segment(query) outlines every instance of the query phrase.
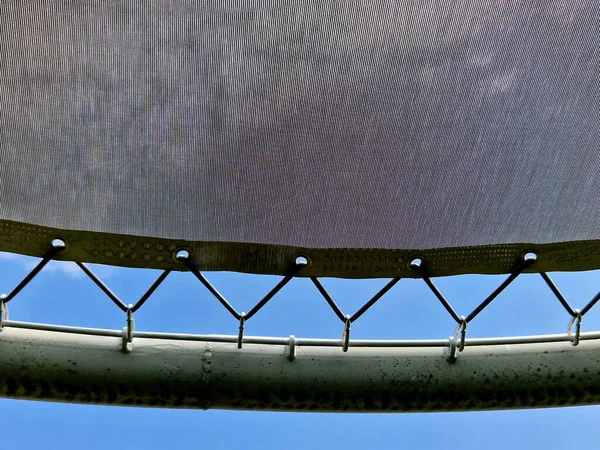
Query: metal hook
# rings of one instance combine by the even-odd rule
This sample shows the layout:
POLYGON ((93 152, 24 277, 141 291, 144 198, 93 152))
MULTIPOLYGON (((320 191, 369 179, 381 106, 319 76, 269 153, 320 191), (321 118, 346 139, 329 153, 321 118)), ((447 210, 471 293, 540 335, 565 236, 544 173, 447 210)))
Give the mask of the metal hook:
POLYGON ((296 357, 295 353, 296 345, 296 339, 294 335, 290 335, 289 338, 289 353, 287 357, 287 358, 290 362, 294 361, 296 357))
POLYGON ((464 349, 466 336, 467 324, 468 324, 465 316, 460 316, 460 320, 461 320, 456 329, 454 335, 449 337, 449 354, 448 361, 453 363, 456 362, 457 356, 457 352, 462 352, 464 349), (459 338, 459 332, 460 334, 460 341, 459 338))
POLYGON ((349 347, 350 331, 351 323, 351 319, 350 315, 346 315, 344 330, 342 336, 342 348, 343 352, 347 352, 349 347))
POLYGON ((122 349, 123 353, 128 353, 132 352, 133 348, 133 335, 135 327, 133 312, 133 305, 129 304, 126 311, 127 317, 127 326, 123 328, 122 343, 122 349))
POLYGON ((457 358, 456 356, 457 350, 456 340, 455 336, 449 336, 449 353, 448 360, 451 364, 452 363, 456 362, 457 358))
POLYGON ((457 327, 455 333, 455 337, 458 337, 459 330, 461 334, 459 349, 460 353, 464 350, 466 334, 467 326, 468 325, 465 316, 460 316, 461 322, 457 327))
POLYGON ((579 309, 574 309, 575 316, 573 316, 568 326, 568 335, 573 337, 572 342, 571 340, 571 345, 576 346, 579 344, 582 318, 582 315, 579 309), (575 325, 575 334, 573 335, 572 332, 573 325, 575 325))
POLYGON ((0 294, 0 331, 2 331, 4 326, 3 323, 4 321, 9 319, 9 314, 8 305, 5 301, 8 295, 4 294, 0 294))
POLYGON ((239 331, 238 335, 237 344, 237 348, 240 349, 242 348, 243 336, 244 336, 245 320, 246 313, 242 312, 240 315, 239 331))

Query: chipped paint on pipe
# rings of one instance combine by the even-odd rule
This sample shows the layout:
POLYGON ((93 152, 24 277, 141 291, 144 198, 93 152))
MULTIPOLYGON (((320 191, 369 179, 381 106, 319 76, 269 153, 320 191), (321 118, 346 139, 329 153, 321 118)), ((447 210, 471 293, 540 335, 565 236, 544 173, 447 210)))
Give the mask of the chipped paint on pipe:
POLYGON ((183 408, 255 409, 260 410, 378 412, 401 411, 456 411, 600 404, 600 341, 587 341, 574 348, 568 343, 468 347, 453 365, 448 362, 445 348, 351 348, 346 354, 338 347, 296 347, 296 359, 289 362, 287 347, 247 344, 239 351, 234 344, 161 340, 135 339, 132 354, 121 353, 121 338, 77 335, 44 331, 5 328, 0 335, 0 395, 9 398, 117 405, 132 405, 183 408))

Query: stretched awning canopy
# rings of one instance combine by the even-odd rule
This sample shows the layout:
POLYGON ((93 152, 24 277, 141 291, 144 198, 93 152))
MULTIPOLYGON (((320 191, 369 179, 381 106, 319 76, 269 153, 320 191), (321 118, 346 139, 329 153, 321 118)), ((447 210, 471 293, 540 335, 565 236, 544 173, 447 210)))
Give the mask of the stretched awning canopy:
POLYGON ((199 269, 285 274, 299 254, 312 262, 303 275, 348 277, 411 276, 407 263, 415 257, 424 260, 431 275, 508 272, 525 252, 536 252, 540 258, 531 271, 600 269, 600 101, 599 96, 600 8, 596 0, 536 2, 371 0, 357 3, 334 0, 107 1, 19 1, 0 3, 0 250, 42 256, 56 236, 69 243, 60 258, 125 266, 186 269, 171 255, 180 248, 188 249, 199 269))

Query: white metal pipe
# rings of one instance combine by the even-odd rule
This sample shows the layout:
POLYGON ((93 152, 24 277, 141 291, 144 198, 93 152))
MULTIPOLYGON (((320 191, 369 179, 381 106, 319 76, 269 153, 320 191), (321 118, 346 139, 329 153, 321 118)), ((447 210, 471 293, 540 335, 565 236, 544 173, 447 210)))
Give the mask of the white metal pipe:
POLYGON ((574 347, 568 343, 479 346, 465 349, 454 364, 447 362, 447 350, 439 348, 351 348, 345 354, 340 347, 295 347, 296 359, 288 360, 289 349, 282 346, 245 343, 239 351, 235 344, 134 338, 132 353, 121 353, 122 341, 121 337, 95 336, 6 327, 0 334, 0 395, 5 397, 87 403, 173 407, 310 411, 434 411, 500 409, 594 404, 600 402, 600 341, 585 341, 574 347))
MULTIPOLYGON (((574 342, 574 335, 568 333, 557 334, 478 338, 466 338, 464 347, 481 346, 552 343, 555 342, 574 342)), ((123 333, 121 330, 116 330, 59 325, 6 320, 2 322, 4 327, 89 335, 116 337, 121 337, 123 333)), ((163 332, 133 331, 132 336, 136 338, 233 343, 238 342, 238 336, 217 334, 188 334, 163 332)), ((446 347, 450 345, 448 339, 408 340, 376 340, 350 339, 349 348, 356 347, 446 347)), ((249 344, 282 345, 289 345, 289 337, 251 336, 244 336, 242 341, 249 344)), ((342 347, 342 340, 319 338, 295 338, 296 345, 307 346, 342 347)), ((577 341, 594 340, 600 340, 600 331, 581 332, 577 341)))

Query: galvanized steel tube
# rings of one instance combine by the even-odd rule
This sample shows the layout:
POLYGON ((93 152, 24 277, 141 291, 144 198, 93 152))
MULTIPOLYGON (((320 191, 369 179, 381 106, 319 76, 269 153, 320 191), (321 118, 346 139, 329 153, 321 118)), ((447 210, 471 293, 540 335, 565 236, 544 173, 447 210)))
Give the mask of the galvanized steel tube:
POLYGON ((4 397, 68 402, 169 407, 309 411, 359 411, 368 412, 477 410, 579 405, 600 403, 600 341, 583 341, 575 348, 569 342, 468 347, 453 365, 447 361, 447 348, 351 348, 345 354, 340 347, 312 347, 295 345, 295 359, 289 361, 289 347, 246 343, 239 351, 235 344, 134 338, 132 353, 121 353, 122 341, 120 337, 82 335, 6 327, 0 334, 0 395, 4 397))

